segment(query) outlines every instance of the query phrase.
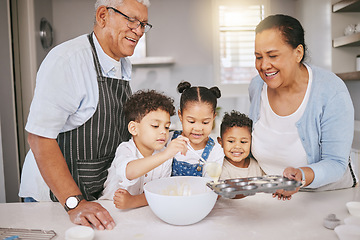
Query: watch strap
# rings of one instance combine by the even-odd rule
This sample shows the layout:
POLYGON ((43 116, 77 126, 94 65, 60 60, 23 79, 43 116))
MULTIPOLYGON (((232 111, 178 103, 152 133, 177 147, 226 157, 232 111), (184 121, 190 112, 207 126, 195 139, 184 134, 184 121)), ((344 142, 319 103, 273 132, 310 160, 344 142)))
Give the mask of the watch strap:
POLYGON ((67 212, 71 210, 76 208, 80 202, 81 201, 85 198, 83 196, 81 193, 80 195, 70 196, 67 198, 74 197, 76 198, 78 202, 76 206, 73 208, 69 208, 66 203, 67 200, 65 202, 64 207, 67 212))

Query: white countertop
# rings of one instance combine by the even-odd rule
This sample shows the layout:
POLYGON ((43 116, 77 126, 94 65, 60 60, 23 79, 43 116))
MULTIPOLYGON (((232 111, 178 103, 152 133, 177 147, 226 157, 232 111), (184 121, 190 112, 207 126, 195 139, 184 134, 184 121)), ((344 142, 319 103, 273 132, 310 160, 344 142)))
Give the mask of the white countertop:
MULTIPOLYGON (((115 229, 102 231, 95 230, 95 240, 102 239, 182 239, 214 239, 218 240, 223 239, 267 239, 297 239, 302 240, 317 239, 338 240, 336 232, 323 227, 323 220, 328 214, 333 213, 342 221, 350 216, 344 204, 349 201, 360 201, 360 187, 350 189, 324 192, 300 192, 294 195, 290 201, 281 201, 272 198, 271 194, 262 193, 236 200, 220 198, 211 212, 205 219, 195 224, 187 226, 175 226, 167 224, 155 216, 149 207, 144 207, 125 211, 116 209, 111 201, 99 201, 112 215, 117 225, 115 229)), ((14 203, 0 204, 0 227, 54 230, 58 236, 53 239, 64 239, 65 230, 76 225, 71 223, 67 214, 59 203, 45 202, 47 203, 14 203)))

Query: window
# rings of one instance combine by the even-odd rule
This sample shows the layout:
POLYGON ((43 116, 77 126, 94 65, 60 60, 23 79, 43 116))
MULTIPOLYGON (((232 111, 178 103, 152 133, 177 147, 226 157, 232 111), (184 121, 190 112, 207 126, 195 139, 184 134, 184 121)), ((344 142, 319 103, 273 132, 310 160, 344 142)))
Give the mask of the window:
POLYGON ((249 83, 254 76, 256 76, 254 49, 255 34, 254 32, 257 25, 265 17, 265 8, 261 1, 231 1, 233 2, 217 0, 218 22, 218 33, 219 41, 218 56, 220 69, 219 70, 220 84, 232 84, 249 83))

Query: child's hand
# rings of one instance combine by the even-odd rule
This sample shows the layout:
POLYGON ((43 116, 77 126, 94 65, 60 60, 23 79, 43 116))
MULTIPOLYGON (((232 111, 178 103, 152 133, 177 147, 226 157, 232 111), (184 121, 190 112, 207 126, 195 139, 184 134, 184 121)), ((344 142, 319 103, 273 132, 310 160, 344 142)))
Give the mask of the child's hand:
POLYGON ((169 157, 173 157, 179 152, 181 152, 181 154, 185 155, 187 151, 187 145, 189 141, 189 139, 185 137, 181 136, 180 136, 177 138, 172 140, 164 151, 165 153, 165 151, 171 156, 169 157))
POLYGON ((131 200, 132 196, 127 190, 119 188, 115 193, 113 198, 115 206, 120 209, 125 209, 129 208, 128 205, 128 204, 131 200))
POLYGON ((113 198, 114 202, 116 208, 121 209, 128 209, 140 207, 148 205, 144 192, 143 194, 135 195, 131 195, 127 190, 119 188, 115 193, 113 198))
POLYGON ((130 203, 134 202, 131 200, 135 197, 134 196, 130 194, 127 190, 119 188, 115 193, 113 198, 115 206, 119 209, 127 209, 132 208, 132 204, 130 203))

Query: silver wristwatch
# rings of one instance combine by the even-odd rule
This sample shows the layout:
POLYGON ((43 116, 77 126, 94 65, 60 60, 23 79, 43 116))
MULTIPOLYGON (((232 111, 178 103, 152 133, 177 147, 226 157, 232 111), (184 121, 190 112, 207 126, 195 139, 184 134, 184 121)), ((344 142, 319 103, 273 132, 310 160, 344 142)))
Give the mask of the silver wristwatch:
POLYGON ((79 195, 71 196, 66 199, 64 207, 66 211, 68 211, 76 208, 80 202, 80 201, 84 199, 84 198, 81 194, 79 195))

